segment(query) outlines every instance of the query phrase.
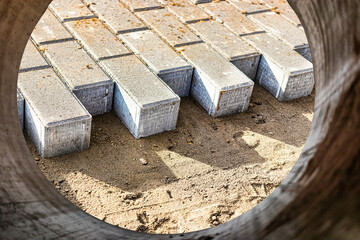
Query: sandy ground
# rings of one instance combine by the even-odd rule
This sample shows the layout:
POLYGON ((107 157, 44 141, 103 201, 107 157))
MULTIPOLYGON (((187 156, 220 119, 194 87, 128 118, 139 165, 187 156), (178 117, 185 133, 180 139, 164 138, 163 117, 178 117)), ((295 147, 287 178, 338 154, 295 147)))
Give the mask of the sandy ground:
POLYGON ((61 193, 76 205, 88 213, 111 224, 134 230, 153 233, 180 233, 208 228, 237 217, 253 207, 269 195, 280 183, 292 168, 303 147, 309 131, 313 114, 314 95, 285 103, 280 103, 260 87, 256 85, 248 112, 226 117, 213 119, 190 98, 182 98, 177 130, 138 140, 134 139, 114 113, 93 118, 91 146, 89 150, 50 159, 41 159, 32 144, 28 141, 30 149, 36 162, 45 175, 61 193))

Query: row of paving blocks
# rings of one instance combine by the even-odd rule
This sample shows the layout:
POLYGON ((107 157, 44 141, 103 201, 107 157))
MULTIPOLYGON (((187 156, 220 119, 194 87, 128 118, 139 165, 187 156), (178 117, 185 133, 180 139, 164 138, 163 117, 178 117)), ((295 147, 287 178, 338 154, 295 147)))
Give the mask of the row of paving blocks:
POLYGON ((228 5, 222 6, 213 4, 229 4, 225 2, 213 2, 201 4, 205 11, 189 1, 185 8, 192 10, 192 16, 173 8, 171 13, 153 1, 137 1, 137 5, 132 5, 132 1, 124 1, 130 3, 127 7, 114 0, 99 0, 94 4, 73 0, 54 0, 37 25, 26 48, 20 68, 18 82, 18 106, 20 119, 23 127, 32 140, 43 157, 50 157, 82 150, 89 148, 92 116, 99 115, 113 110, 136 139, 175 129, 180 105, 180 97, 192 96, 212 117, 219 117, 247 110, 255 81, 259 83, 279 100, 283 101, 309 95, 314 85, 312 65, 305 57, 309 59, 308 46, 297 40, 281 41, 251 22, 245 23, 241 30, 231 28, 231 21, 242 16, 233 16, 229 19, 224 19, 228 5), (220 21, 211 21, 208 13, 220 21))

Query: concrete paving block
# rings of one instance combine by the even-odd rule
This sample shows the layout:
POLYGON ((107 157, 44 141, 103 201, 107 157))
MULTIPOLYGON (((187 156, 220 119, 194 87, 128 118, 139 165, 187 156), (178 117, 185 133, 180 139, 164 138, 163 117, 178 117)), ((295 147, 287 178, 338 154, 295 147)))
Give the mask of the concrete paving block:
POLYGON ((187 25, 188 27, 201 37, 205 42, 212 46, 215 50, 232 63, 237 67, 251 79, 255 81, 255 78, 261 54, 253 47, 243 40, 238 37, 229 30, 223 25, 216 21, 208 21, 204 22, 199 22, 187 25))
POLYGON ((270 11, 271 7, 265 4, 263 0, 259 1, 260 0, 228 0, 230 4, 237 8, 239 11, 245 14, 251 14, 265 12, 270 11))
POLYGON ((139 31, 149 29, 145 25, 122 4, 117 0, 98 0, 95 2, 92 0, 84 0, 84 2, 90 6, 88 7, 98 15, 100 19, 104 21, 114 33, 118 34, 136 31, 139 31))
POLYGON ((251 35, 242 37, 246 40, 260 51, 262 55, 256 77, 256 81, 280 101, 285 101, 310 95, 314 86, 314 81, 313 68, 312 64, 286 44, 276 39, 268 34, 260 34, 256 35, 251 35))
POLYGON ((86 19, 73 22, 68 22, 64 24, 67 28, 75 37, 96 60, 100 60, 108 58, 120 57, 132 54, 121 42, 118 38, 111 33, 99 19, 86 19))
POLYGON ((301 23, 295 12, 293 10, 287 1, 283 1, 265 0, 261 0, 268 6, 276 12, 295 25, 299 27, 300 25, 301 27, 301 23))
POLYGON ((70 21, 74 21, 84 19, 95 18, 96 16, 85 6, 81 0, 53 0, 49 6, 49 9, 55 13, 59 18, 62 22, 70 21))
POLYGON ((178 47, 198 43, 203 41, 193 33, 174 16, 168 12, 164 9, 159 9, 157 10, 141 12, 137 13, 137 17, 138 16, 149 25, 151 26, 154 31, 164 39, 173 47, 178 47))
POLYGON ((144 137, 163 132, 175 129, 177 120, 180 102, 180 98, 161 80, 148 69, 135 55, 119 58, 109 59, 101 61, 101 63, 111 75, 115 81, 114 104, 114 110, 119 117, 135 138, 144 137))
POLYGON ((168 11, 176 16, 181 22, 186 23, 190 23, 209 20, 211 17, 203 11, 193 3, 187 0, 159 0, 165 7, 168 11))
POLYGON ((111 111, 112 107, 113 91, 114 86, 113 82, 80 46, 80 45, 73 41, 59 43, 46 45, 45 55, 56 69, 68 86, 86 108, 93 116, 105 113, 111 111))
POLYGON ((20 124, 23 131, 24 129, 24 109, 25 107, 24 108, 25 101, 24 103, 24 98, 18 89, 17 91, 17 103, 18 113, 20 124))
POLYGON ((45 60, 32 42, 29 40, 24 51, 24 53, 21 62, 19 72, 23 72, 48 68, 50 68, 50 66, 45 60))
POLYGON ((154 10, 155 9, 162 8, 162 7, 157 1, 153 0, 145 0, 147 1, 141 0, 121 0, 124 4, 128 6, 131 10, 135 12, 142 11, 154 10))
POLYGON ((209 14, 215 19, 223 24, 237 35, 240 36, 259 33, 264 33, 265 31, 263 28, 253 22, 248 18, 247 18, 246 14, 243 14, 231 5, 225 1, 221 1, 217 2, 214 2, 198 5, 200 7, 209 14))
POLYGON ((308 47, 299 48, 295 48, 294 50, 304 57, 306 59, 312 63, 312 57, 309 45, 308 47))
POLYGON ((309 58, 308 53, 309 55, 309 47, 305 32, 286 20, 278 14, 274 12, 268 12, 266 13, 250 15, 249 14, 249 18, 260 25, 267 29, 268 31, 276 36, 290 46, 295 50, 300 53, 304 53, 304 57, 309 58))
POLYGON ((124 43, 142 59, 150 68, 157 75, 177 94, 181 97, 184 97, 189 95, 193 71, 193 67, 189 64, 170 47, 166 44, 155 34, 151 31, 144 31, 125 34, 120 36, 124 43))
POLYGON ((204 43, 202 44, 192 45, 184 47, 182 53, 195 68, 191 90, 191 96, 196 99, 203 108, 213 117, 218 117, 246 111, 248 108, 254 84, 248 77, 209 46, 204 43))
POLYGON ((18 86, 25 98, 25 130, 37 148, 42 157, 51 157, 83 150, 89 148, 90 140, 91 123, 92 117, 70 91, 66 87, 57 76, 52 69, 46 69, 27 72, 19 73, 18 86))
POLYGON ((73 40, 73 36, 64 28, 52 13, 48 10, 47 10, 41 18, 37 24, 31 35, 34 40, 40 45, 72 40, 73 40))

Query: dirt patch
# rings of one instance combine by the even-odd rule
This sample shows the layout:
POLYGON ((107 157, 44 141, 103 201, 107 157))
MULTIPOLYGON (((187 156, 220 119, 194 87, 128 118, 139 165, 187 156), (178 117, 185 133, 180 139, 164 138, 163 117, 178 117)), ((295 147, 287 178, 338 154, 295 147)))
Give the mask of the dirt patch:
POLYGON ((28 141, 34 159, 51 183, 72 202, 86 212, 111 224, 137 231, 156 233, 179 233, 204 229, 221 224, 242 214, 253 207, 268 196, 280 183, 291 169, 301 152, 309 131, 313 114, 314 95, 285 103, 280 103, 259 86, 255 86, 253 97, 248 112, 215 119, 210 116, 190 98, 182 98, 177 130, 138 140, 134 139, 115 114, 111 113, 93 118, 90 150, 49 159, 40 158, 33 145, 28 141))

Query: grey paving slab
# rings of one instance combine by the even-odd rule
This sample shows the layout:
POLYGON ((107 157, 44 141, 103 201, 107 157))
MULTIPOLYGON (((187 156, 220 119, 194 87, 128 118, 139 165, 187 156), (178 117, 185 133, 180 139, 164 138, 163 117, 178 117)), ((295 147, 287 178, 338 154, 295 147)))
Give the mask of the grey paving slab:
POLYGON ((287 21, 280 15, 274 12, 269 12, 265 13, 250 15, 249 14, 249 18, 255 22, 261 25, 265 28, 270 32, 278 37, 294 49, 309 48, 308 42, 304 31, 300 29, 291 23, 287 21))
POLYGON ((161 8, 163 7, 156 1, 154 0, 121 0, 124 4, 128 6, 131 10, 135 12, 141 11, 145 11, 161 8))
POLYGON ((170 47, 166 44, 155 34, 151 30, 136 32, 125 34, 119 36, 129 48, 137 54, 169 87, 177 94, 181 97, 184 97, 189 95, 193 71, 193 67, 188 63, 170 47))
POLYGON ((280 101, 284 101, 310 95, 314 86, 314 81, 313 68, 312 64, 286 44, 276 39, 268 34, 260 34, 256 35, 251 35, 242 37, 259 50, 262 54, 258 70, 256 77, 256 81, 280 101))
POLYGON ((222 24, 216 21, 208 21, 204 22, 199 22, 187 25, 197 34, 207 43, 211 45, 214 49, 231 62, 250 78, 250 79, 255 80, 255 78, 261 54, 255 48, 251 46, 246 42, 238 37, 234 34, 222 24))
POLYGON ((25 130, 37 148, 42 157, 50 157, 83 150, 89 148, 90 140, 91 123, 92 117, 70 91, 66 87, 57 76, 52 69, 45 69, 28 72, 19 73, 18 86, 26 100, 25 107, 25 130))
POLYGON ((73 38, 69 32, 63 27, 52 13, 48 10, 47 10, 41 18, 37 24, 31 35, 32 37, 39 45, 60 42, 64 41, 73 40, 73 38))
POLYGON ((261 0, 267 5, 272 8, 274 12, 276 12, 282 16, 289 21, 297 26, 301 26, 301 23, 299 19, 296 14, 288 3, 287 1, 281 0, 261 0))
POLYGON ((92 0, 84 0, 84 2, 90 6, 88 7, 98 15, 100 19, 104 21, 114 33, 118 34, 130 32, 144 30, 148 28, 122 4, 117 0, 98 0, 95 2, 92 0))
POLYGON ((29 40, 24 51, 24 53, 21 61, 20 68, 19 72, 22 72, 35 70, 49 68, 51 67, 45 60, 33 43, 29 40))
POLYGON ((264 33, 265 31, 263 28, 253 22, 244 14, 243 14, 234 7, 225 1, 220 1, 218 2, 214 2, 198 5, 200 7, 218 21, 222 23, 232 31, 239 36, 260 33, 264 33))
POLYGON ((180 102, 180 98, 161 80, 146 67, 135 55, 118 58, 108 59, 100 62, 111 75, 115 81, 114 104, 114 110, 119 117, 135 138, 144 137, 163 132, 175 129, 177 120, 180 102))
POLYGON ((24 103, 24 98, 19 90, 17 90, 17 103, 18 113, 20 124, 22 129, 24 130, 24 109, 25 107, 24 108, 25 101, 24 103))
POLYGON ((111 111, 112 105, 113 90, 114 86, 113 82, 80 46, 79 44, 73 41, 59 43, 46 45, 45 55, 60 74, 68 86, 92 115, 96 115, 111 111))
POLYGON ((264 1, 252 0, 228 0, 229 3, 237 8, 241 13, 248 14, 252 14, 257 13, 270 11, 271 7, 265 4, 264 1))
POLYGON ((207 44, 203 43, 203 44, 192 45, 184 47, 182 53, 195 68, 191 90, 191 94, 208 113, 210 115, 214 117, 218 117, 240 112, 247 111, 253 88, 254 82, 249 79, 246 75, 220 55, 207 44))
POLYGON ((293 49, 301 55, 306 59, 312 63, 312 57, 310 49, 309 45, 308 47, 300 48, 293 49))
POLYGON ((205 21, 210 19, 211 17, 193 3, 188 0, 159 0, 165 7, 168 11, 176 16, 181 22, 186 23, 191 23, 199 21, 205 21))
POLYGON ((121 42, 116 36, 112 34, 99 19, 85 19, 74 22, 68 22, 64 24, 68 29, 75 37, 87 50, 96 60, 100 60, 104 59, 124 56, 132 54, 121 42))
POLYGON ((62 22, 69 21, 74 21, 87 18, 87 19, 96 17, 83 3, 82 1, 78 0, 53 0, 49 6, 49 9, 55 13, 59 18, 62 22))
POLYGON ((157 10, 141 12, 137 13, 137 17, 138 16, 149 25, 150 25, 153 30, 164 39, 173 47, 178 47, 201 42, 203 41, 193 33, 183 24, 174 16, 168 12, 164 9, 159 9, 157 10))

